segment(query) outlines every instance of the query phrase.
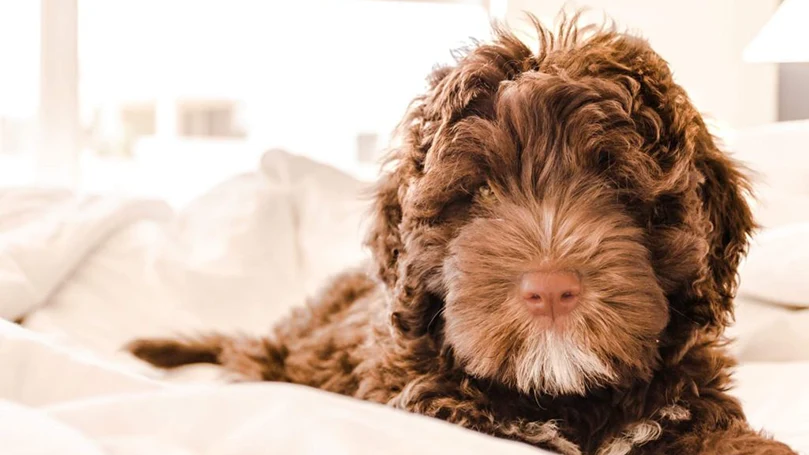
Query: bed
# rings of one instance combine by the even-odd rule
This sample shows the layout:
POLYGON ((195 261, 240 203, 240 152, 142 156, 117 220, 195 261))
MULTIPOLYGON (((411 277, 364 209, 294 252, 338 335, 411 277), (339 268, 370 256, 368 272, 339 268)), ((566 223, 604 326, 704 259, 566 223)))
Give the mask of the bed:
MULTIPOLYGON (((366 453, 546 453, 527 446, 484 436, 435 420, 294 385, 265 383, 218 387, 223 379, 215 367, 196 366, 165 374, 140 363, 119 349, 129 338, 206 330, 260 333, 336 271, 365 259, 367 253, 359 247, 366 201, 357 197, 368 185, 331 168, 278 150, 264 154, 256 170, 227 180, 178 211, 157 200, 78 195, 66 191, 22 188, 0 190, 0 431, 1 453, 117 454, 366 453)), ((804 279, 791 271, 809 269, 809 247, 796 250, 794 239, 809 234, 809 227, 791 205, 781 213, 773 205, 785 200, 781 193, 771 194, 755 209, 766 215, 768 227, 756 240, 743 272, 732 348, 742 362, 736 371, 737 389, 751 423, 809 455, 809 304, 804 279)), ((778 188, 798 201, 809 200, 809 189, 778 188)), ((734 143, 756 144, 756 140, 736 137, 734 143)), ((738 146, 740 159, 755 155, 738 146)))

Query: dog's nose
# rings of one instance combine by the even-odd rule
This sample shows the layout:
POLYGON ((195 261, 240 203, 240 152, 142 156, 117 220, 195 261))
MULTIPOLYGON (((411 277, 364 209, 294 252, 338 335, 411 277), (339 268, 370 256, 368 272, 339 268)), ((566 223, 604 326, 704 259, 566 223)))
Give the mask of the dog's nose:
POLYGON ((523 275, 520 286, 520 296, 534 315, 550 317, 554 319, 569 314, 578 305, 581 292, 581 283, 579 278, 575 273, 564 271, 560 272, 530 272, 523 275))

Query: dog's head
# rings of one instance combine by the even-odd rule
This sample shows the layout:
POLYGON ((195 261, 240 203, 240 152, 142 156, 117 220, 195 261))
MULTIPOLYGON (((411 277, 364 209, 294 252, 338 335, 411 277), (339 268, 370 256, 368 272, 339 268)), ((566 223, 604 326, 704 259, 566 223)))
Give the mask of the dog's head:
POLYGON ((500 31, 492 43, 477 46, 458 59, 457 66, 435 70, 427 93, 413 102, 402 125, 401 144, 393 151, 393 169, 380 182, 374 211, 375 221, 368 238, 382 279, 391 291, 391 324, 403 338, 433 337, 445 345, 467 373, 527 392, 553 394, 583 394, 591 388, 647 377, 661 360, 661 351, 683 345, 697 331, 721 332, 731 316, 737 266, 754 225, 744 197, 747 183, 738 168, 721 152, 683 89, 674 82, 666 62, 642 39, 604 29, 581 29, 564 24, 555 35, 538 26, 541 48, 535 53, 510 33, 500 31))

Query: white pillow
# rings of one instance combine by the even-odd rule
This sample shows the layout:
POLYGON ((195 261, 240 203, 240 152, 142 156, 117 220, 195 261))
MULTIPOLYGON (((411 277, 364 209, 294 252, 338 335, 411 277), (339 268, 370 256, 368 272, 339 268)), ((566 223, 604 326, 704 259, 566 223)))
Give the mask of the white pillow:
POLYGON ((369 257, 369 253, 362 245, 370 200, 370 185, 330 166, 279 150, 271 150, 262 158, 262 168, 268 181, 288 187, 293 203, 298 245, 305 289, 310 293, 320 287, 328 277, 350 267, 356 266, 369 257))
POLYGON ((176 251, 165 250, 157 263, 166 278, 182 285, 184 295, 179 296, 202 320, 223 330, 244 330, 265 332, 269 326, 293 306, 301 304, 305 297, 300 255, 297 244, 298 235, 294 211, 294 202, 286 185, 269 182, 259 171, 235 177, 219 185, 190 204, 179 214, 174 233, 179 245, 176 251))
POLYGON ((780 305, 799 308, 809 308, 809 223, 797 223, 763 231, 753 238, 749 252, 740 269, 740 286, 738 295, 780 305))
POLYGON ((288 188, 271 184, 260 172, 233 177, 195 200, 174 219, 161 222, 143 220, 119 231, 101 244, 75 269, 69 279, 50 296, 46 305, 26 318, 25 325, 35 330, 64 336, 63 340, 118 359, 121 345, 135 337, 167 335, 207 330, 234 331, 265 334, 272 324, 305 299, 291 200, 288 188))
POLYGON ((735 323, 730 326, 724 334, 732 340, 730 348, 734 356, 741 362, 782 362, 809 361, 809 309, 796 309, 767 303, 743 297, 736 298, 735 323))
POLYGON ((116 354, 123 342, 138 336, 159 336, 179 332, 206 330, 235 331, 264 334, 274 322, 288 313, 291 307, 299 305, 331 275, 362 261, 368 255, 361 246, 362 232, 361 221, 366 210, 367 200, 360 197, 365 184, 333 168, 280 151, 268 153, 262 160, 260 171, 233 177, 193 201, 169 223, 142 221, 119 232, 97 248, 50 299, 46 309, 31 316, 26 322, 30 327, 51 333, 60 333, 81 345, 106 354, 116 354))
POLYGON ((793 122, 779 122, 736 131, 725 138, 733 157, 749 168, 754 186, 755 200, 751 201, 757 222, 764 227, 770 228, 796 222, 809 222, 809 156, 806 152, 806 144, 809 140, 809 121, 795 121, 793 122))
MULTIPOLYGON (((252 383, 218 387, 194 387, 116 396, 101 400, 79 402, 44 408, 45 412, 103 446, 107 454, 197 454, 220 455, 263 454, 301 455, 336 454, 437 455, 451 453, 474 455, 485 454, 520 455, 550 455, 550 452, 517 442, 492 437, 436 419, 303 386, 279 383, 252 383)), ((12 447, 10 453, 34 453, 25 449, 39 446, 22 439, 23 447, 12 447)))
POLYGON ((803 194, 779 188, 763 182, 757 182, 754 188, 754 196, 749 200, 756 222, 763 228, 768 229, 798 223, 809 222, 809 193, 803 194))
POLYGON ((758 174, 760 180, 770 185, 786 191, 802 194, 809 194, 809 157, 806 153, 805 145, 809 139, 809 120, 771 123, 736 131, 724 139, 728 148, 736 159, 742 162, 758 174))

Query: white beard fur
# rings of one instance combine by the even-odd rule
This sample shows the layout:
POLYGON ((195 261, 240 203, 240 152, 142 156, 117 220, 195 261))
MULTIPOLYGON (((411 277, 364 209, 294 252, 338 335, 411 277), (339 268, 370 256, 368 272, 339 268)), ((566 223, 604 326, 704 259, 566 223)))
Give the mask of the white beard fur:
POLYGON ((612 370, 594 353, 585 349, 568 334, 561 334, 552 330, 546 330, 536 335, 533 343, 525 345, 515 358, 516 385, 522 391, 527 393, 532 391, 552 395, 573 394, 584 395, 588 386, 600 384, 614 377, 612 370))

